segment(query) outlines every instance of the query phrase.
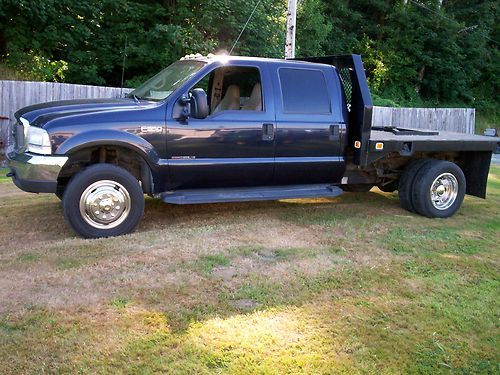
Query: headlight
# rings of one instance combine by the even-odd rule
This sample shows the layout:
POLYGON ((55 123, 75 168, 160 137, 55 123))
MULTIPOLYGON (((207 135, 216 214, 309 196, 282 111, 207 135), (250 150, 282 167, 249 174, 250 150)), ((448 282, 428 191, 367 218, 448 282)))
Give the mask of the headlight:
POLYGON ((48 155, 52 153, 50 139, 48 133, 44 129, 32 126, 28 126, 26 133, 26 151, 35 153, 48 155))

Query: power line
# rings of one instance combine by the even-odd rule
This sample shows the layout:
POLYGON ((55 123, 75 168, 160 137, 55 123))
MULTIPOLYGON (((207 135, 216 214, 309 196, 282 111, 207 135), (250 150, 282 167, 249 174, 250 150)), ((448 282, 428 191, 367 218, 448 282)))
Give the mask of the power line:
POLYGON ((235 47, 239 40, 246 28, 249 22, 253 16, 257 8, 261 1, 262 0, 258 0, 258 1, 253 9, 253 10, 250 15, 241 31, 233 45, 230 51, 229 50, 229 55, 231 55, 235 47))
POLYGON ((429 11, 449 21, 456 22, 456 20, 454 20, 445 16, 442 14, 428 7, 424 4, 414 0, 409 0, 416 5, 429 11))
MULTIPOLYGON (((442 18, 452 22, 457 22, 457 21, 446 16, 426 6, 426 5, 415 0, 411 0, 409 1, 420 7, 424 9, 441 17, 442 18)), ((486 35, 484 35, 485 38, 490 41, 498 45, 500 43, 495 40, 492 39, 486 35)), ((476 28, 479 25, 475 25, 475 26, 468 27, 464 30, 476 28)))

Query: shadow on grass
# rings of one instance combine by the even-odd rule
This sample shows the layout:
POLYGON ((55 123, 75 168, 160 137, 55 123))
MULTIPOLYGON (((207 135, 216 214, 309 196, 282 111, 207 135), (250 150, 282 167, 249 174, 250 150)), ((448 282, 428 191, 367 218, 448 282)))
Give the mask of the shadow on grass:
POLYGON ((363 216, 375 213, 383 215, 385 210, 389 209, 391 215, 398 211, 402 214, 407 213, 399 208, 399 201, 395 195, 372 192, 366 193, 346 193, 339 197, 335 198, 303 199, 291 200, 207 204, 189 205, 177 205, 167 204, 155 199, 146 199, 146 205, 145 214, 138 231, 144 231, 151 227, 167 226, 173 224, 186 223, 203 225, 209 222, 210 218, 215 218, 221 215, 230 222, 239 221, 249 215, 256 214, 263 216, 274 217, 288 221, 293 221, 303 224, 314 224, 319 219, 317 215, 335 218, 352 216, 363 216))
MULTIPOLYGON (((309 199, 278 201, 267 201, 189 205, 178 205, 166 204, 157 199, 146 198, 145 213, 136 232, 140 233, 152 230, 164 230, 173 225, 205 225, 222 216, 230 222, 245 220, 245 216, 258 214, 264 216, 270 216, 300 224, 313 224, 328 221, 330 216, 333 221, 343 217, 368 215, 372 213, 383 214, 386 209, 398 211, 402 214, 406 212, 399 209, 398 199, 394 196, 389 194, 371 192, 367 193, 346 193, 338 198, 328 199, 309 199)), ((51 195, 22 194, 4 199, 1 205, 4 213, 0 223, 6 232, 18 233, 19 227, 24 227, 30 232, 43 232, 42 238, 53 239, 64 237, 70 237, 74 234, 64 221, 60 201, 51 195)), ((9 236, 10 241, 14 236, 9 236)))

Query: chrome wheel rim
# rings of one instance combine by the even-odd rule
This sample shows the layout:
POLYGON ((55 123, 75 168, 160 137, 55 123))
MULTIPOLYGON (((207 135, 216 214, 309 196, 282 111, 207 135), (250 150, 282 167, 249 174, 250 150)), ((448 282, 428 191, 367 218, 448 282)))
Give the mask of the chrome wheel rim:
POLYGON ((453 174, 449 173, 443 173, 436 178, 431 185, 430 192, 431 201, 434 207, 439 210, 445 210, 452 206, 456 199, 458 194, 458 182, 456 178, 453 174))
POLYGON ((94 183, 85 189, 80 198, 80 205, 79 203, 80 212, 85 222, 95 228, 102 229, 109 229, 114 228, 121 224, 129 215, 131 206, 131 199, 127 190, 120 184, 114 181, 108 180, 102 180, 94 183))

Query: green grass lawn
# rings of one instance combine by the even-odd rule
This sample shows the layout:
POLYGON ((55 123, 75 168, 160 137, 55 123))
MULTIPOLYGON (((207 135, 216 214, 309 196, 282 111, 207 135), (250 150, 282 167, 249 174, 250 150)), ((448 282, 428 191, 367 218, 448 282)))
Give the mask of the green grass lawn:
POLYGON ((30 195, 21 193, 9 183, 0 184, 0 373, 160 373, 353 373, 492 374, 500 372, 499 337, 500 299, 500 167, 491 168, 487 200, 467 196, 461 210, 450 219, 428 219, 401 210, 396 194, 387 194, 374 189, 368 193, 347 193, 335 199, 326 199, 188 206, 174 206, 147 199, 145 218, 135 233, 115 239, 84 240, 76 237, 64 224, 59 201, 50 195, 30 195))
POLYGON ((10 182, 11 180, 11 178, 6 177, 6 175, 9 171, 9 169, 7 168, 1 168, 0 166, 0 183, 6 182, 10 182))

